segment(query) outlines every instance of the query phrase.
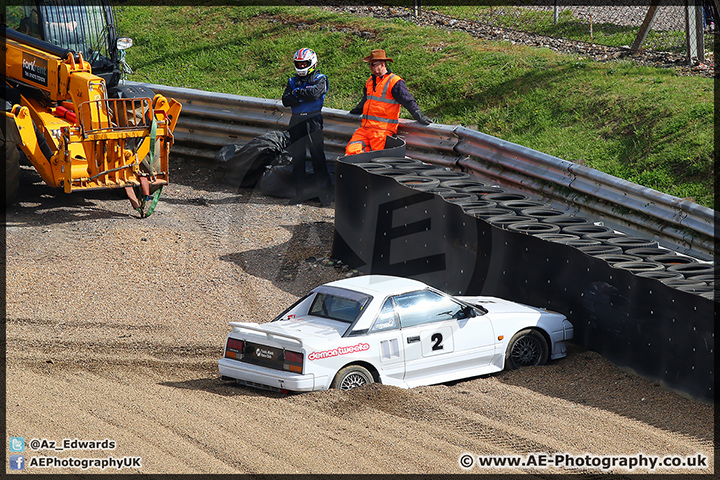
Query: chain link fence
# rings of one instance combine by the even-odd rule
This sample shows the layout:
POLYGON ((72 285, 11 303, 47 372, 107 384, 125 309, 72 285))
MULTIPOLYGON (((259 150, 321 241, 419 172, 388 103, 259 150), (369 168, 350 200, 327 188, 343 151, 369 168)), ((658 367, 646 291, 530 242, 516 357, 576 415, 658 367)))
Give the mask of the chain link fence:
POLYGON ((613 47, 624 47, 687 55, 688 63, 706 61, 706 54, 714 50, 713 37, 717 21, 717 0, 691 0, 689 6, 675 0, 601 1, 594 5, 578 5, 578 1, 546 0, 504 1, 498 0, 485 2, 481 5, 457 5, 458 2, 440 2, 413 0, 415 11, 431 11, 461 19, 495 27, 501 27, 534 34, 613 47))

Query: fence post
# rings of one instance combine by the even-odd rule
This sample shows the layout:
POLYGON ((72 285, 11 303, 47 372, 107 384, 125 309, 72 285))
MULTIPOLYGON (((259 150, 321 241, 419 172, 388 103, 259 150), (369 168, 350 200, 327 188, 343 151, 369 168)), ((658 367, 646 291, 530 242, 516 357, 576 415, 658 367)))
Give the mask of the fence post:
POLYGON ((638 52, 643 44, 648 33, 653 20, 657 12, 657 10, 660 0, 653 0, 649 8, 645 18, 641 26, 637 36, 633 43, 631 47, 631 52, 638 52))
POLYGON ((696 5, 691 5, 689 0, 686 0, 685 14, 686 24, 686 38, 688 65, 692 65, 693 58, 697 58, 700 62, 704 61, 704 54, 702 42, 703 36, 703 30, 702 21, 698 22, 698 10, 701 15, 701 8, 696 5))

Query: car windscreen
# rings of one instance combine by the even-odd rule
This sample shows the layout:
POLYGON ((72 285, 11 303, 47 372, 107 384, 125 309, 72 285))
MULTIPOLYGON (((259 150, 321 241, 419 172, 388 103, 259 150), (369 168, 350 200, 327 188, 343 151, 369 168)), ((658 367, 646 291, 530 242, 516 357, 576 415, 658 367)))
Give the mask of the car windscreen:
POLYGON ((340 321, 347 323, 353 323, 361 314, 371 298, 370 296, 349 290, 329 287, 324 287, 318 291, 307 314, 340 321))

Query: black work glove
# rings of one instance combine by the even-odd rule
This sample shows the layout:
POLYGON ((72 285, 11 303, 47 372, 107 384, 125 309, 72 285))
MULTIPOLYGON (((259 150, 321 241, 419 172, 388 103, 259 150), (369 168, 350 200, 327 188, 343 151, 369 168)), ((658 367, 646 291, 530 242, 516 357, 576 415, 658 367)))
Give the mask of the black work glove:
POLYGON ((419 111, 412 113, 414 119, 418 122, 424 125, 428 125, 432 123, 432 120, 426 116, 420 111, 419 111))
POLYGON ((348 112, 349 114, 358 115, 363 113, 363 109, 362 108, 358 109, 357 107, 355 108, 354 108, 348 112))

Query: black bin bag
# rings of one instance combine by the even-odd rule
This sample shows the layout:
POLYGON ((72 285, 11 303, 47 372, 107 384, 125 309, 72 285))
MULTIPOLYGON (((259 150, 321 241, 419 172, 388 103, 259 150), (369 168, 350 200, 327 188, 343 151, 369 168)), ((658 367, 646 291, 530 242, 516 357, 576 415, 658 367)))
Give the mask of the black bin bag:
POLYGON ((216 170, 220 175, 223 183, 233 186, 245 188, 256 186, 268 166, 275 165, 289 165, 290 161, 287 152, 287 148, 289 141, 289 134, 285 131, 271 131, 255 138, 243 145, 232 144, 222 147, 215 155, 216 170))

